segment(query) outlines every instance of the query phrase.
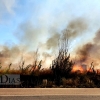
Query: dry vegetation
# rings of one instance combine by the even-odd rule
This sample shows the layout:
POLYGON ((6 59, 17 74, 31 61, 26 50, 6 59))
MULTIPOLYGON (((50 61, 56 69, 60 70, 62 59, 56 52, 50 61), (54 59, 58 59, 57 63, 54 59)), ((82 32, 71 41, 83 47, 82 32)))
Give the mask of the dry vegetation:
POLYGON ((100 74, 97 73, 94 69, 93 63, 91 63, 90 69, 87 71, 83 73, 80 73, 80 71, 72 72, 71 73, 72 68, 75 63, 71 60, 70 59, 70 54, 68 52, 68 39, 62 39, 64 40, 60 46, 59 51, 57 58, 56 58, 52 61, 52 65, 47 69, 41 69, 42 64, 42 60, 38 62, 37 56, 38 50, 36 52, 36 57, 34 62, 33 65, 30 64, 25 67, 25 62, 23 59, 21 62, 18 70, 11 69, 11 65, 13 64, 9 64, 8 68, 4 70, 3 71, 1 63, 0 65, 0 74, 20 74, 20 78, 22 83, 21 84, 20 86, 0 86, 1 87, 10 87, 31 88, 37 88, 35 87, 42 88, 59 88, 57 87, 64 88, 93 88, 100 87, 100 74))

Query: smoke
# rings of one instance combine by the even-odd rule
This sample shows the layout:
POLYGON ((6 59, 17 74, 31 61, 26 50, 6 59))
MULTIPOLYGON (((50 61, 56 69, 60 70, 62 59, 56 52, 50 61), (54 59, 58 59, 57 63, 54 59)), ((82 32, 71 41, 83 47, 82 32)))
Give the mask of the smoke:
MULTIPOLYGON (((30 22, 32 21, 27 21, 23 23, 22 23, 18 26, 17 30, 14 34, 14 35, 17 39, 19 41, 19 45, 18 46, 14 46, 11 48, 4 46, 2 52, 1 50, 0 56, 1 62, 6 62, 8 63, 13 62, 18 62, 22 56, 26 62, 27 63, 32 63, 35 55, 35 50, 36 52, 37 48, 39 49, 39 53, 38 57, 40 61, 41 59, 41 58, 46 62, 47 57, 48 59, 49 64, 51 62, 50 59, 53 59, 52 56, 54 57, 54 55, 58 50, 58 46, 59 39, 63 39, 62 36, 65 38, 72 39, 70 38, 75 38, 80 35, 84 33, 88 28, 88 26, 86 22, 86 20, 82 19, 79 18, 79 19, 72 20, 67 26, 67 28, 60 31, 56 30, 57 29, 55 25, 53 28, 49 27, 49 29, 47 27, 43 26, 43 27, 33 25, 35 24, 30 22), (64 30, 67 30, 68 28, 69 32, 68 33, 64 30), (63 34, 63 30, 65 31, 65 34, 63 34), (50 28, 51 31, 49 31, 50 28)), ((84 47, 84 49, 88 49, 88 50, 85 51, 89 51, 91 49, 91 44, 90 47, 90 48, 88 48, 89 45, 88 45, 86 46, 85 46, 80 50, 78 55, 87 55, 89 54, 83 51, 82 51, 84 47)), ((85 60, 85 57, 82 57, 80 56, 82 60, 84 58, 85 60)), ((46 66, 47 68, 47 65, 46 66)))
POLYGON ((76 53, 78 55, 78 59, 82 64, 82 62, 86 62, 86 61, 90 55, 90 52, 91 54, 93 47, 94 49, 94 44, 90 43, 88 43, 86 44, 81 47, 79 47, 81 48, 77 50, 76 53))
POLYGON ((33 62, 37 59, 35 58, 40 56, 37 54, 36 55, 36 51, 30 52, 26 51, 28 50, 23 50, 23 48, 19 46, 12 46, 11 48, 7 46, 3 46, 1 49, 0 54, 0 63, 3 67, 3 68, 7 67, 11 62, 12 64, 12 68, 18 68, 21 63, 21 62, 25 61, 25 66, 27 66, 29 64, 33 64, 33 62))
POLYGON ((36 29, 30 21, 27 21, 27 22, 20 24, 18 28, 16 33, 14 34, 17 39, 18 39, 20 44, 28 47, 25 49, 31 48, 29 47, 33 48, 31 47, 36 48, 37 48, 39 41, 40 39, 41 41, 41 31, 43 30, 36 29))
POLYGON ((39 27, 38 25, 38 27, 34 25, 34 23, 29 22, 31 21, 27 21, 19 25, 16 33, 14 34, 17 39, 19 40, 20 46, 22 46, 24 50, 28 52, 29 50, 33 50, 33 53, 37 48, 39 49, 39 53, 44 57, 42 57, 45 61, 46 56, 47 57, 53 56, 58 50, 58 48, 59 44, 58 46, 59 39, 62 39, 63 41, 62 35, 65 38, 71 39, 69 38, 74 38, 84 33, 88 28, 88 26, 85 19, 82 19, 81 18, 73 20, 68 24, 66 29, 63 29, 64 31, 66 30, 70 30, 67 36, 67 32, 66 31, 64 35, 63 32, 63 31, 60 31, 57 30, 57 26, 54 26, 55 24, 53 26, 55 27, 49 27, 49 29, 46 27, 39 27), (50 52, 48 54, 48 51, 52 51, 50 52))
POLYGON ((53 50, 57 48, 58 44, 58 41, 60 37, 60 34, 56 33, 50 37, 47 41, 45 45, 46 45, 47 49, 53 49, 53 50))
POLYGON ((91 64, 89 63, 94 62, 97 67, 99 65, 100 53, 100 30, 99 30, 94 34, 96 34, 95 37, 94 37, 92 42, 89 42, 80 47, 79 46, 76 52, 77 56, 77 60, 75 61, 82 63, 86 63, 91 64))
POLYGON ((93 40, 95 43, 96 44, 100 44, 100 30, 98 31, 97 31, 96 35, 93 40))
POLYGON ((1 49, 0 56, 0 57, 9 58, 12 56, 12 57, 16 57, 20 52, 19 48, 16 46, 15 46, 11 48, 10 48, 6 46, 4 46, 2 51, 1 49))
POLYGON ((50 50, 49 49, 53 50, 54 53, 55 49, 59 49, 56 47, 60 46, 58 44, 59 40, 62 42, 66 42, 64 40, 66 39, 70 40, 74 38, 74 39, 79 36, 86 33, 85 32, 87 29, 88 31, 88 25, 85 19, 81 18, 77 18, 79 19, 75 19, 70 22, 69 23, 66 28, 60 31, 54 29, 54 27, 52 28, 50 32, 52 33, 48 35, 50 36, 46 42, 47 43, 42 44, 43 48, 44 46, 46 50, 50 50))
POLYGON ((10 48, 7 46, 3 46, 0 52, 0 63, 5 66, 6 66, 13 62, 16 63, 16 60, 18 63, 18 57, 20 57, 21 53, 21 51, 18 46, 14 46, 10 48))
POLYGON ((83 34, 87 31, 88 27, 88 25, 86 21, 86 19, 80 18, 76 19, 75 19, 68 23, 70 24, 67 25, 67 29, 66 27, 64 34, 65 32, 65 36, 68 36, 69 40, 70 39, 72 38, 72 39, 77 37, 78 36, 82 35, 83 34), (69 31, 66 31, 67 30, 69 31), (68 34, 69 35, 67 35, 67 34, 68 34))

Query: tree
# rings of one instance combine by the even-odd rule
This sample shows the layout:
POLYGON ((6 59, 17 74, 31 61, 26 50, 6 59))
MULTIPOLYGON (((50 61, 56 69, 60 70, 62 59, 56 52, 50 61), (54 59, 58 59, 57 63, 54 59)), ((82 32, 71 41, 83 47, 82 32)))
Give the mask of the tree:
POLYGON ((60 80, 61 82, 62 77, 67 77, 70 72, 72 69, 73 64, 74 64, 70 59, 70 54, 68 54, 68 33, 66 32, 62 34, 64 35, 62 36, 60 41, 62 42, 60 43, 59 44, 59 51, 58 55, 56 59, 52 61, 52 65, 51 68, 53 71, 55 84, 58 85, 60 85, 60 80))

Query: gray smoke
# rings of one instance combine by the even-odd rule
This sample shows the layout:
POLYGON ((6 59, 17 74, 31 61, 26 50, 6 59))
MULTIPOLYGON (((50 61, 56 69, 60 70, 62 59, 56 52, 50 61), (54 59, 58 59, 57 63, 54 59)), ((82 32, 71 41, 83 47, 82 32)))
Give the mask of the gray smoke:
POLYGON ((90 63, 94 61, 95 65, 99 65, 100 63, 99 64, 100 54, 100 31, 99 29, 96 33, 95 37, 93 38, 93 42, 89 42, 80 47, 79 46, 76 52, 78 57, 76 61, 79 62, 84 63, 88 62, 86 63, 90 63))
POLYGON ((85 33, 85 32, 88 28, 88 25, 85 19, 79 18, 74 20, 73 20, 70 22, 65 30, 65 35, 67 36, 68 36, 69 40, 71 38, 76 38, 76 37, 81 35, 85 33), (67 30, 69 31, 66 31, 67 30), (67 35, 66 35, 66 34, 67 34, 67 35))
POLYGON ((63 32, 58 31, 56 27, 56 26, 52 28, 48 28, 52 30, 50 31, 47 29, 46 28, 48 27, 41 27, 43 26, 39 27, 35 26, 34 24, 29 21, 23 23, 18 26, 17 30, 14 34, 16 38, 17 38, 19 42, 19 46, 15 46, 11 48, 13 49, 9 49, 9 47, 4 47, 0 54, 0 59, 3 59, 4 61, 1 60, 1 62, 9 61, 9 62, 13 61, 12 62, 17 59, 18 59, 19 56, 24 56, 23 58, 28 61, 32 61, 34 57, 34 53, 38 47, 40 49, 39 53, 45 58, 47 57, 51 57, 53 52, 53 55, 55 52, 55 55, 58 50, 58 48, 59 44, 58 46, 59 39, 62 39, 62 34, 63 34, 65 38, 72 39, 70 38, 75 38, 80 35, 84 33, 88 28, 88 26, 85 20, 81 19, 76 19, 74 20, 73 20, 68 24, 66 29, 64 29, 65 33, 64 35, 63 32), (68 34, 65 30, 69 29, 69 33, 68 34), (51 53, 49 53, 46 51, 51 50, 51 53), (45 36, 46 38, 46 39, 44 38, 45 36), (45 41, 47 42, 44 42, 45 41))

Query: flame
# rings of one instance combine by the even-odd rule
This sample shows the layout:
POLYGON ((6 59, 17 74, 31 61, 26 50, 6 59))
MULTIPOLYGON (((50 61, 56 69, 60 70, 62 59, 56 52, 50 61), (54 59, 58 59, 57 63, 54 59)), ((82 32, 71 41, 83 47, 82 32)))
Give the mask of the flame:
POLYGON ((89 69, 88 67, 87 72, 91 72, 92 74, 93 71, 90 67, 89 69))
MULTIPOLYGON (((89 72, 93 73, 93 69, 90 68, 86 71, 89 72)), ((100 75, 100 69, 96 69, 95 72, 100 75)))
POLYGON ((97 74, 99 74, 100 76, 100 69, 97 69, 97 74))
POLYGON ((81 73, 85 72, 84 71, 84 70, 81 65, 74 65, 71 72, 75 72, 79 71, 81 73))

